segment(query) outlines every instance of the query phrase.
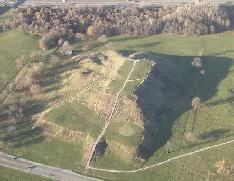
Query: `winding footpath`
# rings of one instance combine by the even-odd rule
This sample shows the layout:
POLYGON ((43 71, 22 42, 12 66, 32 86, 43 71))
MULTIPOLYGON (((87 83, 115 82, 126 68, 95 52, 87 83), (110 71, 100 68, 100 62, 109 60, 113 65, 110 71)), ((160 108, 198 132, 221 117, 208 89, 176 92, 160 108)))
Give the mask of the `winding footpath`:
POLYGON ((91 162, 97 145, 100 141, 103 136, 105 135, 106 131, 110 124, 114 114, 116 110, 117 105, 119 100, 120 95, 126 86, 128 81, 129 81, 131 75, 135 68, 135 66, 138 61, 139 60, 131 60, 134 62, 133 65, 133 66, 126 79, 122 87, 119 91, 116 96, 114 105, 113 105, 111 113, 108 118, 103 128, 102 129, 102 130, 94 144, 92 145, 91 150, 89 154, 88 159, 86 163, 86 169, 91 168, 90 165, 91 162))
POLYGON ((148 166, 138 169, 134 170, 116 170, 104 169, 92 167, 88 167, 93 170, 108 172, 113 173, 135 173, 137 172, 146 170, 151 168, 160 166, 166 163, 170 162, 174 160, 177 160, 181 158, 196 154, 197 153, 198 153, 208 150, 212 149, 226 145, 233 143, 234 143, 234 139, 232 140, 218 144, 211 146, 205 147, 191 152, 185 153, 187 154, 182 154, 175 157, 173 157, 164 161, 148 166))

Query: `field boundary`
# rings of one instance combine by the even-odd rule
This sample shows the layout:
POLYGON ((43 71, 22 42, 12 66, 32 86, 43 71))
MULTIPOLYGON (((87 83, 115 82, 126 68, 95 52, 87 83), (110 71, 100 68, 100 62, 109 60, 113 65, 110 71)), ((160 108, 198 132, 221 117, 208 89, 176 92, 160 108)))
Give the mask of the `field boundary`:
POLYGON ((89 169, 100 171, 106 172, 117 173, 135 173, 141 171, 142 171, 155 167, 157 167, 164 164, 172 161, 175 160, 192 155, 208 150, 218 147, 222 147, 221 146, 229 144, 234 143, 234 139, 232 139, 232 140, 218 144, 206 147, 190 152, 176 156, 161 162, 148 166, 138 169, 134 170, 128 170, 130 171, 124 170, 113 170, 98 168, 93 167, 89 167, 89 169))

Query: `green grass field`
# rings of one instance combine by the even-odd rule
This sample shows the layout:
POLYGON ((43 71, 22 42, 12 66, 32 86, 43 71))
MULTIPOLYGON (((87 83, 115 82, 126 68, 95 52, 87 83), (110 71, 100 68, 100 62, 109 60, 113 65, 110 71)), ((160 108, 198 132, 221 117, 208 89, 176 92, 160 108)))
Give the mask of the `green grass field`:
POLYGON ((27 57, 29 57, 31 53, 39 48, 38 45, 38 38, 35 36, 30 34, 26 34, 22 32, 14 31, 9 31, 1 33, 0 34, 0 76, 0 92, 7 84, 7 83, 13 79, 17 73, 16 63, 16 59, 24 55, 27 57))
MULTIPOLYGON (((149 77, 140 88, 133 92, 138 95, 138 103, 141 108, 146 119, 151 123, 146 128, 148 132, 154 134, 146 134, 145 145, 149 144, 150 156, 145 166, 162 161, 177 155, 195 150, 202 147, 233 139, 234 129, 234 114, 233 110, 234 106, 234 43, 234 36, 229 32, 220 34, 207 36, 158 35, 141 38, 127 37, 118 36, 109 38, 115 49, 129 52, 140 51, 145 51, 150 52, 162 60, 167 59, 171 64, 176 65, 177 69, 168 68, 162 64, 162 70, 166 71, 165 75, 158 76, 157 71, 149 77), (207 73, 203 77, 191 65, 192 57, 200 55, 203 60, 203 67, 207 73), (194 96, 199 96, 203 102, 201 108, 195 115, 191 107, 191 101, 194 96), (191 142, 186 139, 186 134, 192 131, 198 140, 191 142), (173 79, 180 75, 178 82, 173 79)), ((234 179, 233 175, 226 176, 215 174, 215 163, 223 159, 233 163, 234 161, 233 153, 234 145, 230 144, 222 147, 200 153, 196 155, 167 163, 159 167, 136 173, 126 174, 110 174, 106 173, 89 171, 88 174, 100 177, 109 180, 140 180, 150 181, 153 180, 175 180, 183 181, 192 180, 196 181, 203 180, 219 180, 230 181, 234 179)), ((83 171, 80 155, 82 151, 80 146, 75 144, 44 136, 39 132, 31 131, 31 125, 26 126, 23 124, 17 127, 21 137, 11 140, 4 139, 4 146, 3 151, 35 161, 51 165, 69 169, 79 172, 83 171)), ((123 144, 134 144, 139 136, 140 129, 130 125, 121 124, 121 121, 119 126, 117 123, 111 126, 107 133, 107 137, 114 139, 123 144), (133 131, 136 136, 124 137, 118 133, 125 129, 130 132, 133 131)), ((106 157, 98 158, 94 164, 103 168, 132 169, 136 167, 133 163, 124 161, 118 157, 108 157, 108 148, 106 157)), ((67 105, 64 109, 70 112, 67 123, 71 126, 75 125, 77 129, 86 129, 91 126, 89 123, 84 122, 80 125, 76 123, 74 117, 80 118, 78 114, 67 105)), ((16 32, 8 32, 0 34, 0 42, 7 41, 7 35, 13 40, 17 37, 23 34, 16 32)), ((2 122, 0 135, 2 139, 7 134, 2 122)), ((99 50, 103 50, 104 46, 99 44, 93 51, 99 50)), ((119 83, 111 85, 114 87, 112 91, 118 90, 119 83)), ((82 46, 80 42, 74 45, 79 49, 82 46)), ((58 118, 58 121, 61 125, 65 119, 58 118)), ((11 58, 12 62, 21 53, 20 53, 11 58)), ((61 113, 63 111, 55 113, 57 117, 61 113)), ((145 70, 144 66, 139 66, 139 71, 141 68, 145 70)), ((14 52, 16 48, 12 48, 10 52, 14 52)), ((8 43, 12 46, 16 46, 14 43, 8 43)), ((20 51, 29 51, 22 48, 20 51)), ((129 93, 134 89, 129 88, 129 93)), ((92 131, 98 131, 96 127, 92 131)), ((33 39, 29 37, 28 40, 33 39)))
POLYGON ((223 159, 228 160, 234 161, 234 155, 232 154, 233 150, 233 145, 228 145, 220 148, 215 149, 200 153, 167 163, 158 167, 154 167, 144 171, 140 171, 136 173, 108 173, 96 171, 90 171, 90 175, 97 175, 107 180, 122 181, 143 181, 141 180, 150 181, 189 181, 187 180, 196 181, 202 181, 206 180, 213 181, 233 181, 233 175, 220 175, 216 173, 216 169, 215 164, 223 159))
POLYGON ((3 167, 0 167, 0 180, 3 181, 33 181, 31 180, 38 181, 50 181, 50 179, 45 178, 31 174, 22 172, 23 171, 16 171, 16 170, 3 167))
POLYGON ((132 154, 131 152, 134 148, 140 141, 141 139, 141 135, 144 129, 140 127, 135 124, 127 122, 126 120, 124 120, 117 122, 113 122, 108 129, 105 137, 107 141, 108 145, 105 155, 96 158, 96 159, 93 164, 97 167, 106 168, 108 163, 108 168, 111 169, 119 168, 128 170, 134 168, 138 168, 134 164, 132 160, 132 154))
POLYGON ((96 138, 100 132, 104 122, 104 120, 94 112, 87 107, 81 104, 75 103, 64 102, 57 108, 51 111, 45 115, 45 118, 53 122, 70 130, 78 131, 83 132, 88 132, 92 137, 96 138))

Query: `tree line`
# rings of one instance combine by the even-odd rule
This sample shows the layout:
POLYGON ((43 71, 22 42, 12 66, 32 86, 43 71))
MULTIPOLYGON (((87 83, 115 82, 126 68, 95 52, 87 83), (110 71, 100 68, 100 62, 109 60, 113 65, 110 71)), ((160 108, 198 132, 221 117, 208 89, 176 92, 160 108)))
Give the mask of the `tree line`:
POLYGON ((102 7, 98 8, 92 7, 81 8, 43 7, 29 7, 18 9, 14 12, 12 21, 0 25, 0 31, 2 31, 13 28, 20 28, 20 29, 42 35, 41 46, 46 49, 58 45, 58 42, 61 38, 69 41, 71 38, 77 37, 76 34, 89 34, 95 36, 108 35, 122 35, 143 36, 164 33, 193 34, 210 34, 220 32, 228 29, 232 26, 231 18, 233 8, 222 6, 215 6, 208 4, 197 5, 193 4, 187 4, 187 5, 171 7, 146 7, 142 8, 132 7, 119 8, 111 7, 102 7))

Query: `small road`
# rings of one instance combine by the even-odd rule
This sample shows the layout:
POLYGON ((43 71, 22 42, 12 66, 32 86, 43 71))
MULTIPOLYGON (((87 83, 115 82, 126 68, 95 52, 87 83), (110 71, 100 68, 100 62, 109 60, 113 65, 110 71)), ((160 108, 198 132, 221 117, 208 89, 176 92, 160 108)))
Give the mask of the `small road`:
MULTIPOLYGON (((158 6, 177 5, 184 4, 191 2, 195 2, 195 0, 65 0, 67 1, 59 0, 18 0, 18 6, 22 7, 29 6, 79 6, 117 6, 117 7, 133 5, 136 6, 149 6, 153 5, 158 6)), ((200 3, 220 4, 225 4, 234 5, 234 0, 200 0, 200 3)))
POLYGON ((128 82, 131 75, 135 68, 135 66, 138 60, 133 60, 134 63, 133 64, 132 68, 127 77, 123 85, 119 91, 116 96, 114 105, 113 106, 110 114, 103 128, 102 129, 102 130, 94 144, 93 144, 89 153, 87 162, 86 163, 86 169, 90 168, 90 164, 92 160, 97 144, 99 143, 101 139, 105 134, 107 129, 110 124, 114 114, 116 110, 117 105, 119 100, 120 95, 124 89, 127 83, 128 82))
POLYGON ((20 158, 9 155, 2 152, 0 152, 0 164, 1 166, 10 168, 23 171, 27 173, 30 173, 46 177, 52 179, 62 181, 101 181, 101 180, 85 176, 75 173, 71 171, 55 167, 49 166, 42 164, 29 161, 25 159, 20 158))

